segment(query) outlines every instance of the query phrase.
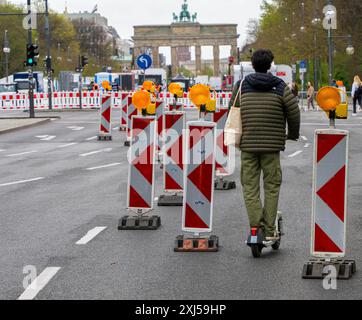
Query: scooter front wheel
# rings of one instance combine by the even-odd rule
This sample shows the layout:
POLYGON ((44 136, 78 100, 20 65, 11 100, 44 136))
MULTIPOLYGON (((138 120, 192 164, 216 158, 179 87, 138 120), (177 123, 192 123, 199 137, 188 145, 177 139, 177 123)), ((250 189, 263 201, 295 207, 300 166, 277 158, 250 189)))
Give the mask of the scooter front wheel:
POLYGON ((263 246, 262 246, 258 244, 255 244, 251 246, 251 249, 253 257, 256 258, 256 259, 261 257, 263 246))

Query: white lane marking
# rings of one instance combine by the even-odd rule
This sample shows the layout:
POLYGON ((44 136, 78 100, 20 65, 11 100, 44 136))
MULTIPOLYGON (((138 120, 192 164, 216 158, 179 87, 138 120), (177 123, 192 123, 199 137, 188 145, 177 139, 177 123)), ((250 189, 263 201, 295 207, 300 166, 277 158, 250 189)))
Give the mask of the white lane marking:
POLYGON ((31 179, 18 181, 8 183, 0 184, 0 187, 10 186, 19 184, 23 184, 31 182, 40 181, 38 180, 43 180, 46 178, 42 177, 38 177, 38 178, 31 179))
POLYGON ((114 163, 106 165, 96 167, 88 168, 84 170, 91 171, 92 171, 100 169, 112 167, 121 165, 123 163, 114 163))
POLYGON ((92 136, 94 137, 87 138, 86 141, 89 141, 97 139, 97 136, 92 136))
POLYGON ((34 136, 36 137, 34 138, 43 139, 47 137, 49 136, 47 135, 42 135, 38 136, 34 136))
POLYGON ((72 130, 73 131, 80 131, 86 128, 82 127, 76 126, 70 126, 72 127, 67 127, 67 128, 72 130))
POLYGON ((56 147, 59 149, 65 148, 79 144, 75 142, 73 143, 71 143, 56 147))
POLYGON ((76 245, 85 245, 95 238, 96 236, 106 229, 108 228, 106 227, 97 227, 91 230, 82 238, 77 242, 76 241, 76 245))
POLYGON ((3 152, 7 150, 1 149, 0 148, 0 152, 3 152))
POLYGON ((308 139, 304 136, 300 137, 305 141, 308 141, 308 139))
POLYGON ((29 285, 18 299, 19 300, 33 300, 38 294, 49 282, 57 273, 61 268, 59 267, 47 267, 41 274, 35 278, 33 282, 29 285))
POLYGON ((119 127, 116 127, 112 129, 115 131, 119 130, 119 127))
POLYGON ((297 156, 302 153, 304 152, 302 151, 298 151, 288 156, 288 158, 292 158, 297 156))
POLYGON ((105 149, 97 150, 95 151, 79 155, 81 156, 79 157, 85 157, 96 154, 104 152, 110 152, 114 149, 110 148, 105 149))
POLYGON ((160 199, 157 197, 155 197, 154 200, 156 202, 160 199))
POLYGON ((305 148, 309 148, 310 146, 309 142, 308 144, 307 142, 304 147, 305 148))
POLYGON ((39 152, 37 151, 33 150, 35 151, 31 151, 20 153, 7 155, 7 157, 14 157, 19 156, 26 155, 34 153, 35 153, 39 152))
POLYGON ((43 141, 50 141, 56 138, 56 136, 48 136, 46 137, 40 140, 43 141))

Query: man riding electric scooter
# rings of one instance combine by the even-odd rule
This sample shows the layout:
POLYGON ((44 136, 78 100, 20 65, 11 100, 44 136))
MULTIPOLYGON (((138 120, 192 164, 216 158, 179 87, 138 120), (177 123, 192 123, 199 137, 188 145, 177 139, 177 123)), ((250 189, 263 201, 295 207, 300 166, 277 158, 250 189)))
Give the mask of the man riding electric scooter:
POLYGON ((279 249, 282 233, 281 226, 282 220, 278 210, 279 193, 282 182, 282 173, 279 153, 285 150, 286 140, 298 141, 300 133, 300 111, 297 100, 285 82, 268 72, 271 68, 274 58, 271 50, 258 50, 253 54, 252 63, 256 73, 247 76, 243 81, 239 81, 234 90, 230 107, 235 101, 235 106, 240 108, 241 113, 243 134, 240 147, 242 152, 241 181, 251 229, 251 234, 247 242, 251 248, 254 257, 259 258, 263 248, 271 246, 275 250, 279 249), (261 173, 263 173, 265 200, 263 205, 260 196, 260 183, 261 173), (288 133, 285 125, 288 124, 288 133))

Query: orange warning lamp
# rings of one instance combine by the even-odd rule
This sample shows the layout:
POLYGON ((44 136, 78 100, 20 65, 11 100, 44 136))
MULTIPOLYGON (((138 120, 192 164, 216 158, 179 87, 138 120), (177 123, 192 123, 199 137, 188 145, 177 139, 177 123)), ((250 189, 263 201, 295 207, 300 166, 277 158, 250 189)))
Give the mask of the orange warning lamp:
POLYGON ((150 93, 144 90, 142 90, 135 93, 132 98, 132 102, 135 107, 140 111, 144 110, 145 109, 151 104, 151 100, 150 93))
POLYGON ((145 81, 143 84, 143 89, 152 93, 156 92, 155 91, 156 86, 154 82, 150 81, 145 81))
POLYGON ((111 90, 112 89, 110 85, 109 81, 103 81, 102 83, 102 87, 106 90, 111 90))
POLYGON ((189 96, 192 102, 197 106, 207 105, 211 98, 210 88, 207 86, 203 84, 196 84, 196 85, 192 87, 189 93, 189 96))
POLYGON ((341 97, 339 89, 334 87, 322 87, 324 88, 320 89, 317 95, 317 102, 321 109, 325 111, 326 112, 335 111, 337 108, 341 103, 341 97))
POLYGON ((183 95, 183 89, 179 83, 171 83, 168 88, 169 92, 173 95, 179 97, 177 98, 181 98, 183 95))

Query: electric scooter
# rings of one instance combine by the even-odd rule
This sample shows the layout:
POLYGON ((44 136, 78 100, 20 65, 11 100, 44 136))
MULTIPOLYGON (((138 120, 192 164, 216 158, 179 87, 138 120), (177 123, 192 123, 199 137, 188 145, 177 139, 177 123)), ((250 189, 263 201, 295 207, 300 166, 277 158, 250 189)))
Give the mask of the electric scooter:
POLYGON ((248 239, 246 243, 251 249, 254 258, 260 258, 262 253, 262 249, 271 247, 275 251, 279 250, 281 243, 282 236, 284 236, 283 225, 283 220, 281 212, 278 212, 276 220, 276 224, 277 240, 273 241, 266 241, 265 234, 261 228, 251 228, 251 234, 248 239))

